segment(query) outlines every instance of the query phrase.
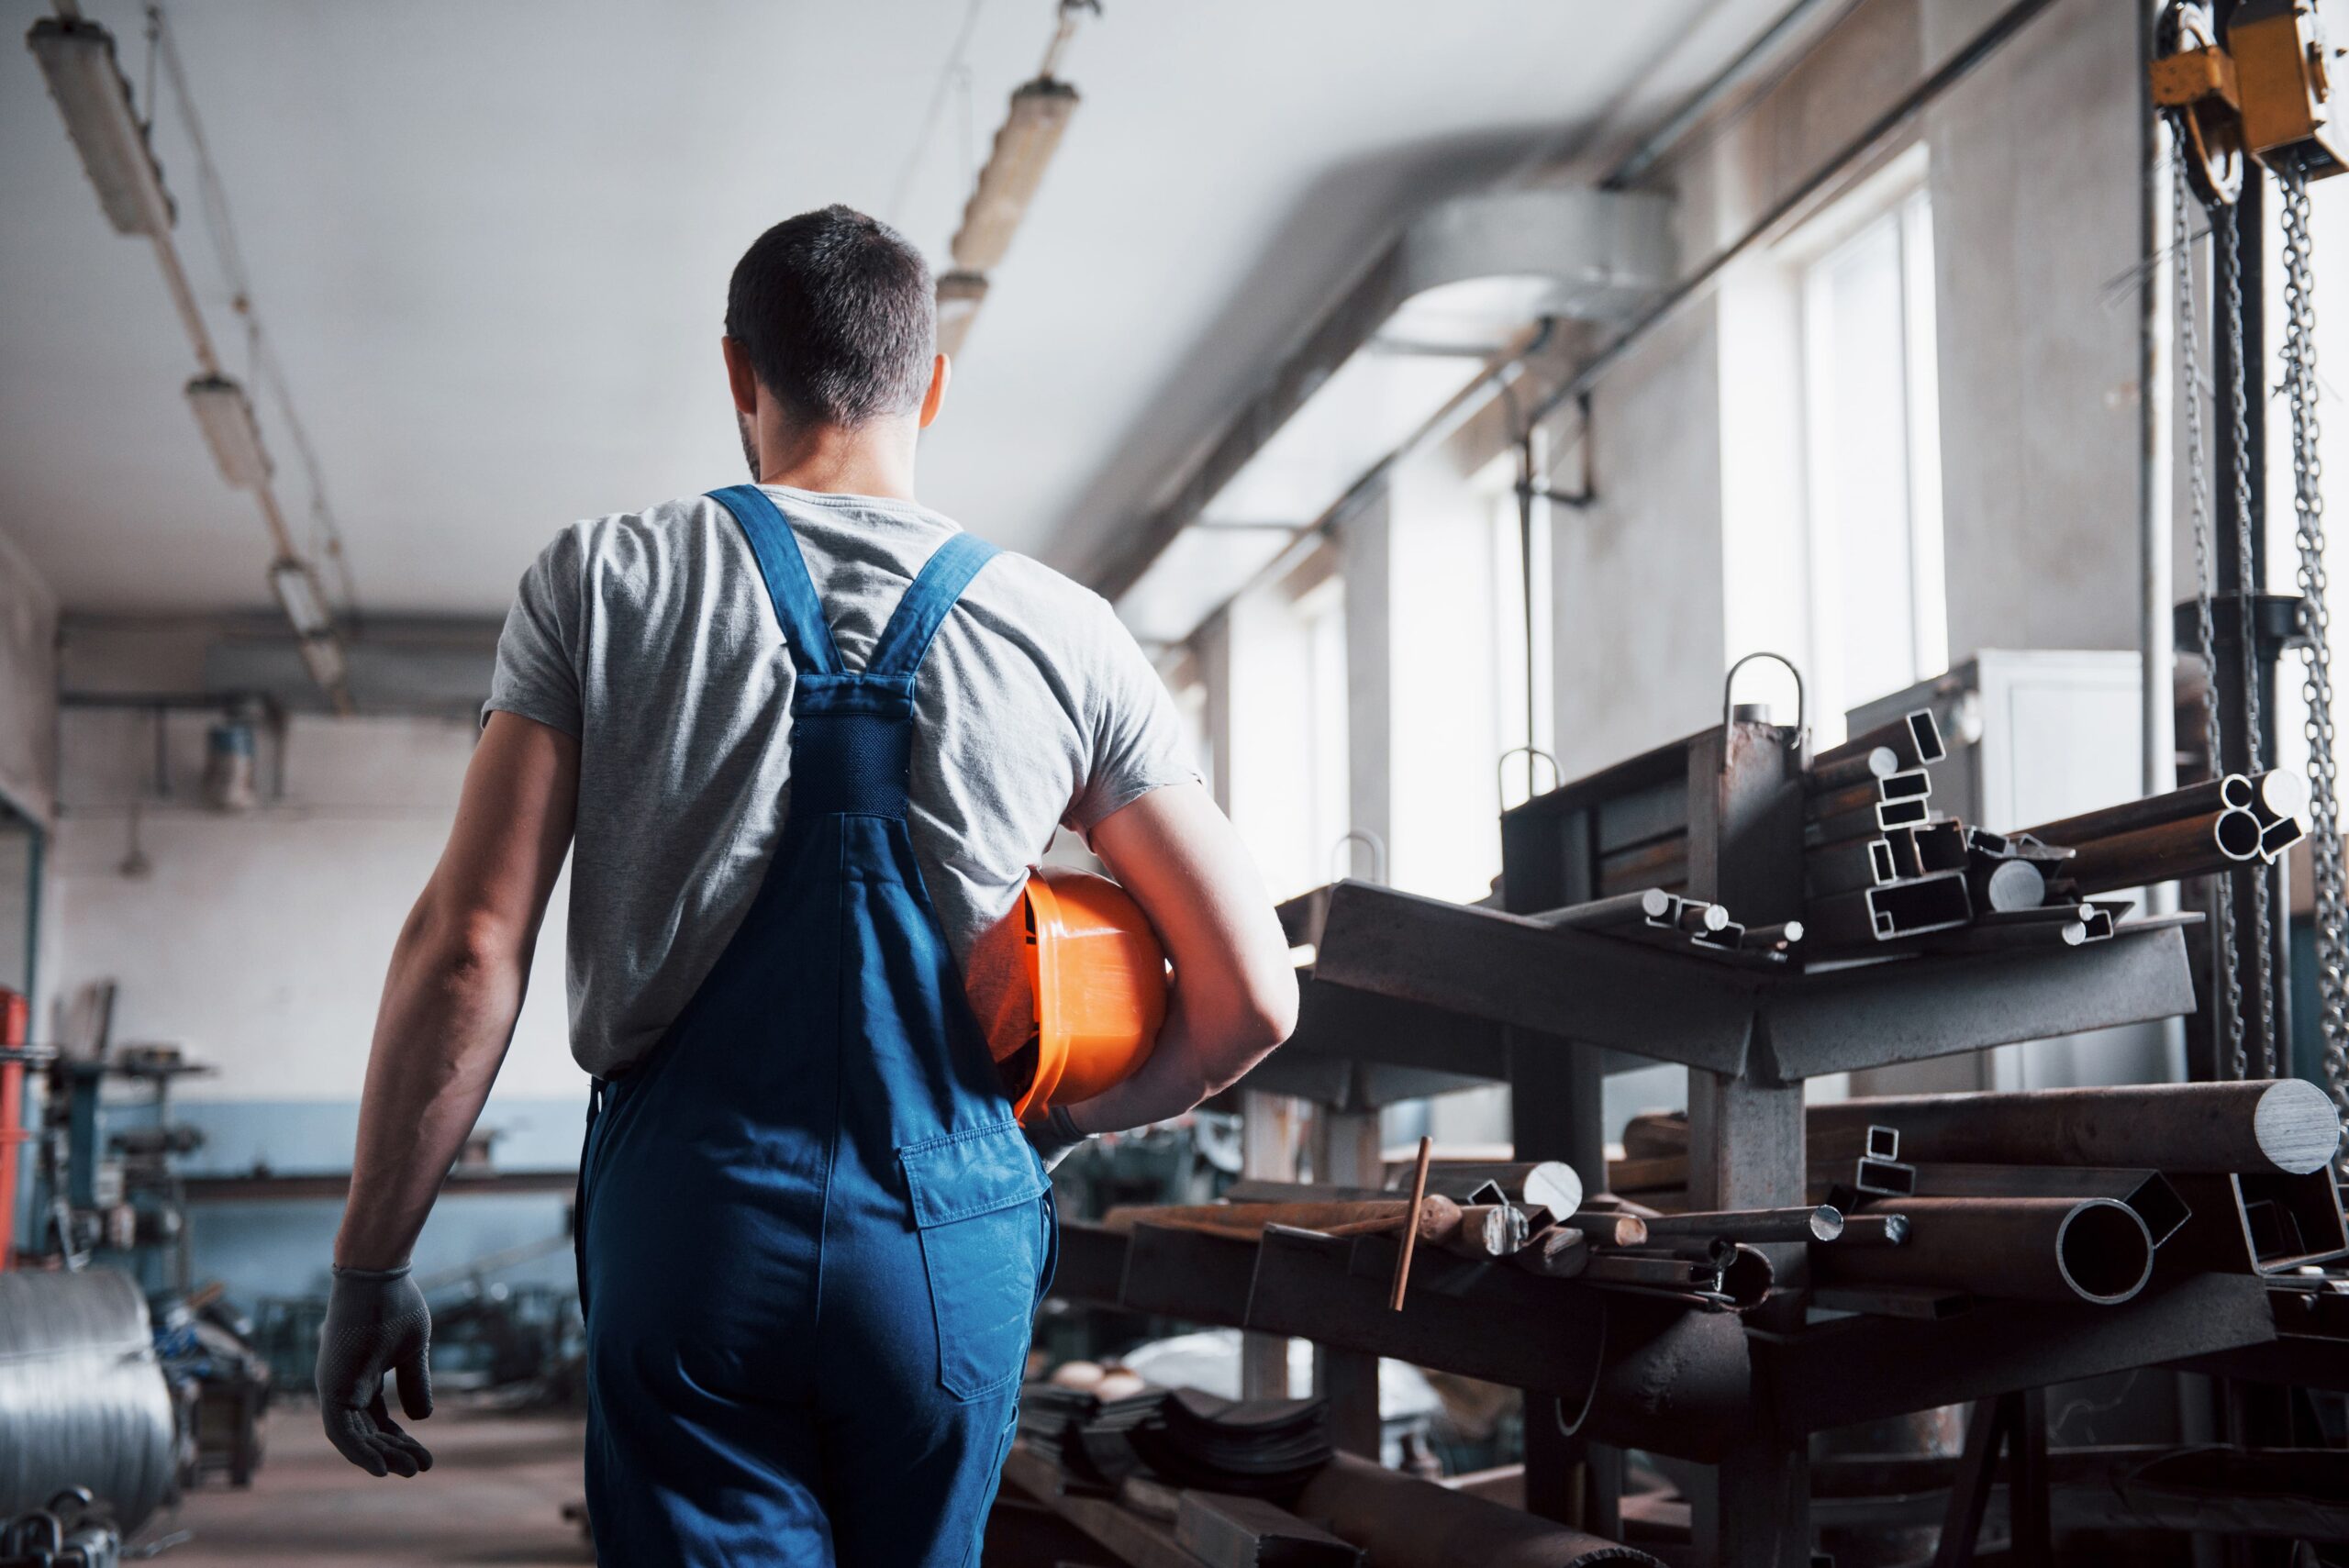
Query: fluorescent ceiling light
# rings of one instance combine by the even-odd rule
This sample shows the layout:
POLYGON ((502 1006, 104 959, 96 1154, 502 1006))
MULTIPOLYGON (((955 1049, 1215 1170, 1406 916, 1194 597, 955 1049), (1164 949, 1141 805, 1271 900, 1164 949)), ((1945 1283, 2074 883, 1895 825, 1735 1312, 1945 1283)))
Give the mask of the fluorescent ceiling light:
POLYGON ((1001 261, 1058 146, 1080 97, 1074 87, 1048 76, 1024 83, 1013 95, 1007 117, 997 132, 987 161, 980 172, 950 250, 957 271, 986 273, 1001 261))
POLYGON ((170 232, 175 215, 144 128, 134 113, 128 86, 117 65, 113 37, 97 24, 43 17, 36 21, 27 36, 106 216, 118 233, 160 236, 170 232))
POLYGON ((278 561, 270 570, 271 584, 293 627, 306 643, 319 639, 331 639, 335 624, 314 576, 306 563, 290 559, 278 561))
POLYGON ((988 280, 982 274, 954 270, 938 277, 936 351, 952 356, 958 353, 988 289, 988 280))
POLYGON ((260 438, 252 406, 241 385, 232 379, 217 375, 195 377, 184 389, 224 480, 234 488, 258 490, 267 483, 273 469, 260 438))
POLYGON ((347 710, 350 701, 345 685, 348 671, 344 651, 339 639, 328 636, 303 637, 298 645, 302 658, 313 679, 339 708, 347 710))

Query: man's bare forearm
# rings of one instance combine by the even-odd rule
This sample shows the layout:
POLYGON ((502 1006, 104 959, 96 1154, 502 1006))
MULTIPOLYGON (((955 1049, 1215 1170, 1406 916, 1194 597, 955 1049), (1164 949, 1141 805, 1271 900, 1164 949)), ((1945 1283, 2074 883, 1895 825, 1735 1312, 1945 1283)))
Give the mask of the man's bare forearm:
POLYGON ((1168 1012, 1151 1056, 1132 1076, 1069 1109, 1076 1127, 1086 1133, 1125 1130, 1181 1116, 1239 1079, 1285 1038, 1288 1028, 1276 1020, 1251 1018, 1219 1021, 1204 1035, 1185 1005, 1179 984, 1172 993, 1168 1012))
POLYGON ((518 942, 432 911, 429 893, 404 929, 395 951, 370 1054, 351 1190, 335 1251, 335 1262, 349 1267, 390 1268, 406 1260, 441 1184, 481 1113, 510 1040, 524 994, 528 957, 518 942))

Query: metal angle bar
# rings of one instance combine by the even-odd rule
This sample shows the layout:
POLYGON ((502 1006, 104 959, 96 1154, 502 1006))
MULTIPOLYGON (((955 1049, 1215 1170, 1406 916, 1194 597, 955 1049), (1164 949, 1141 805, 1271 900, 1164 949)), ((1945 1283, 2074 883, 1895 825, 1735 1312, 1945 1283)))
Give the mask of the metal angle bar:
POLYGON ((1602 1343, 1598 1335, 1609 1311, 1601 1297, 1577 1282, 1547 1281, 1518 1269, 1434 1254, 1421 1260, 1403 1311, 1389 1310, 1387 1293, 1397 1247, 1381 1238, 1335 1239, 1273 1227, 1264 1234, 1243 1326, 1261 1331, 1306 1337, 1324 1345, 1390 1357, 1524 1389, 1572 1389, 1588 1386, 1602 1343), (1351 1261, 1358 1246, 1386 1260, 1386 1278, 1353 1271, 1351 1261), (1532 1323, 1544 1325, 1539 1333, 1524 1331, 1532 1323))
POLYGON ((1316 978, 1540 1032, 1732 1073, 1742 1070, 1758 980, 1738 968, 1659 951, 1591 932, 1550 929, 1519 917, 1346 882, 1334 889, 1316 978))
POLYGON ((1157 1313, 1204 1325, 1247 1328, 1247 1307, 1260 1246, 1253 1236, 1166 1226, 1139 1226, 1130 1233, 1119 1301, 1131 1310, 1157 1313))
POLYGON ((1936 1322, 1861 1316, 1813 1327, 1793 1336, 1752 1335, 1757 1373, 1773 1392, 1780 1430, 1807 1431, 1848 1425, 2005 1392, 2272 1342, 2277 1333, 2260 1281, 2248 1276, 2202 1274, 2110 1308, 2082 1303, 1990 1302, 1936 1322))
POLYGON ((1064 1219, 1059 1227, 1059 1251, 1050 1295, 1055 1298, 1115 1306, 1120 1302, 1122 1281, 1127 1262, 1128 1238, 1092 1221, 1064 1219))
POLYGON ((2181 929, 2165 926, 2082 948, 1959 955, 1922 955, 1811 973, 1768 989, 1755 1036, 1757 1069, 1787 1081, 2176 1016, 2193 1010, 2195 995, 2181 929))
POLYGON ((1336 984, 1319 970, 1301 986, 1298 1024, 1289 1041, 1271 1058, 1303 1053, 1441 1071, 1496 1081, 1507 1080, 1508 1051, 1499 1024, 1434 1006, 1336 984))
POLYGON ((1932 1568, 1972 1568, 1980 1529, 1987 1507, 1999 1452, 2012 1428, 2012 1411, 2006 1396, 1975 1401, 1969 1410, 1963 1450, 1952 1483, 1932 1568))

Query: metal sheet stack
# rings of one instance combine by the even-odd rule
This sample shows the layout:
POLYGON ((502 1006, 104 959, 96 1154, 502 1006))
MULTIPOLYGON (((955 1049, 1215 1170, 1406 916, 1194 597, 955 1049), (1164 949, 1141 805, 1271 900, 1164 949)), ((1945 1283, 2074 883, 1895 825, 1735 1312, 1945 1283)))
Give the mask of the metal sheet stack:
POLYGON ((2210 874, 2243 862, 2277 857, 2303 835, 2306 788, 2299 775, 2281 770, 2220 779, 2006 834, 1965 824, 1932 809, 1930 766, 1946 754, 1932 712, 1921 708, 1816 756, 1806 777, 1804 926, 1817 952, 1864 951, 1889 943, 1943 951, 2080 944, 2110 937, 2131 903, 2094 896, 2155 882, 2210 874))

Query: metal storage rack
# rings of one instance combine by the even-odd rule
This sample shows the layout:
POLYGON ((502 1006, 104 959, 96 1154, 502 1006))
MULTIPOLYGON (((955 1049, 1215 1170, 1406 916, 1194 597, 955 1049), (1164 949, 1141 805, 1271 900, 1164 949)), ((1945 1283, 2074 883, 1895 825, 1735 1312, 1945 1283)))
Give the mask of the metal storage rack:
MULTIPOLYGON (((1690 1204, 1711 1209, 1779 1207, 1805 1200, 1803 1080, 1818 1075, 2175 1016, 2196 1005, 2181 919, 2139 921, 2090 946, 1912 956, 1810 971, 1745 968, 1523 917, 1599 895, 1598 859, 1616 847, 1685 830, 1687 895, 1725 904, 1753 925, 1799 917, 1802 895, 1801 733, 1747 709, 1712 728, 1538 797, 1504 816, 1501 909, 1458 906, 1351 882, 1326 890, 1295 931, 1319 947, 1297 1035, 1248 1084, 1349 1112, 1479 1082, 1510 1084, 1518 1158, 1567 1160, 1593 1193, 1608 1189, 1598 1091, 1606 1073, 1664 1061, 1689 1068, 1690 1204)), ((1125 1236, 1070 1226, 1058 1291, 1197 1321, 1297 1336, 1364 1358, 1390 1356, 1527 1390, 1527 1507, 1606 1535, 1619 1530, 1620 1450, 1631 1446, 1709 1466, 1709 1484, 1689 1487, 1696 1560, 1725 1568, 1810 1562, 1810 1432, 1972 1399, 2003 1418, 2017 1414, 2014 1471, 2043 1506, 2045 1439, 2032 1399, 2049 1384, 2170 1362, 2349 1389, 2349 1339, 2305 1322, 2277 1320, 2292 1305, 2256 1274, 2198 1274, 2116 1307, 1988 1302, 1947 1317, 1815 1316, 1800 1244, 1769 1248, 1779 1287, 1766 1307, 1742 1318, 1439 1256, 1420 1263, 1408 1311, 1386 1310, 1393 1243, 1269 1230, 1261 1242, 1145 1227, 1125 1236)), ((1994 1451, 1967 1473, 1984 1496, 1994 1451)))

